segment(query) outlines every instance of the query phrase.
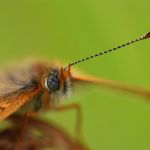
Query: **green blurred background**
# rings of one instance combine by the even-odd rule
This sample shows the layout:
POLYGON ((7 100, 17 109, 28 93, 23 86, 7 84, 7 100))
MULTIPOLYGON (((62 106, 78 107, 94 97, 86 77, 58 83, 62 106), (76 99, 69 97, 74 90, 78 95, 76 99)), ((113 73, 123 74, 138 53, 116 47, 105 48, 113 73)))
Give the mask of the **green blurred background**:
MULTIPOLYGON (((113 0, 111 1, 105 0, 39 0, 0 0, 0 60, 1 66, 28 57, 43 58, 51 60, 55 59, 60 60, 66 64, 73 61, 103 50, 113 47, 135 38, 150 30, 150 0, 144 0, 140 1, 132 0, 113 0)), ((119 92, 109 91, 105 89, 92 86, 86 87, 82 86, 77 88, 70 99, 64 102, 66 104, 77 102, 82 107, 83 113, 83 133, 85 141, 92 150, 150 150, 150 105, 141 98, 119 92)), ((150 70, 149 66, 150 48, 150 39, 125 48, 118 52, 109 54, 81 64, 75 67, 84 72, 98 77, 100 76, 115 80, 120 80, 132 84, 149 88, 150 90, 150 70)), ((72 134, 74 133, 75 117, 74 111, 60 113, 47 113, 42 116, 49 118, 63 126, 72 134)))

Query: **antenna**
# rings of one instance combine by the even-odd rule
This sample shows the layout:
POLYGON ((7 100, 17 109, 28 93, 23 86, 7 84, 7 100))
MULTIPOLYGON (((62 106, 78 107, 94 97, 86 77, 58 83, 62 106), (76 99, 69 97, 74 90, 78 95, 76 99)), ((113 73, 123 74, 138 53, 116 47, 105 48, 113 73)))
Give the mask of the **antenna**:
POLYGON ((98 53, 95 54, 85 58, 79 60, 69 64, 71 65, 69 66, 72 66, 85 61, 99 56, 105 54, 115 51, 124 47, 131 44, 141 40, 150 38, 150 32, 147 32, 147 33, 140 37, 134 40, 133 40, 121 45, 111 49, 98 53))

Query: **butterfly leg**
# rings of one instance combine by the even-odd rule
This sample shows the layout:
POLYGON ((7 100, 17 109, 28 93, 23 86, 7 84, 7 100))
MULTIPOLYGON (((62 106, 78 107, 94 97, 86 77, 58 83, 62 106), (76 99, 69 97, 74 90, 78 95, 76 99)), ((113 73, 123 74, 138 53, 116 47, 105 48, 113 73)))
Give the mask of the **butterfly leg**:
POLYGON ((30 117, 34 117, 35 116, 37 112, 28 112, 28 114, 27 112, 23 118, 23 122, 22 120, 21 126, 19 130, 19 134, 17 138, 16 146, 15 146, 14 150, 20 150, 21 144, 23 140, 23 135, 25 131, 25 130, 27 127, 28 121, 30 117))
POLYGON ((82 113, 81 108, 79 104, 73 103, 75 104, 71 104, 64 106, 59 106, 55 108, 54 109, 59 112, 69 110, 75 110, 76 112, 76 123, 75 130, 78 136, 81 136, 82 122, 82 113))

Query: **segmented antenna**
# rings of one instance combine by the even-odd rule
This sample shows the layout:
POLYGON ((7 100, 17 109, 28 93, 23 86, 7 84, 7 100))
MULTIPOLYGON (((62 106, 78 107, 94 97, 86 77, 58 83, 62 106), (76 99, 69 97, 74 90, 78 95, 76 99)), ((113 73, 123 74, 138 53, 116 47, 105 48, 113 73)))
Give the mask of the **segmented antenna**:
POLYGON ((124 44, 111 49, 98 53, 95 54, 85 58, 79 60, 69 64, 71 65, 69 66, 72 66, 85 61, 99 56, 105 54, 110 53, 108 52, 112 52, 124 47, 131 44, 144 39, 150 38, 150 32, 147 32, 147 33, 140 37, 136 39, 131 41, 124 44))

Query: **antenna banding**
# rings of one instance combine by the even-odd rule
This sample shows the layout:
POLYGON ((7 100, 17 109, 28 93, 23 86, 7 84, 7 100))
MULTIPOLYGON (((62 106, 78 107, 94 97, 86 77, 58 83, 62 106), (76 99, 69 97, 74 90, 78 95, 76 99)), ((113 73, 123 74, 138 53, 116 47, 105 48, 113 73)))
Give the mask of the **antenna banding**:
POLYGON ((126 46, 141 40, 145 39, 150 38, 150 32, 147 32, 147 33, 140 37, 136 39, 121 45, 111 49, 98 53, 85 58, 79 60, 69 64, 71 65, 69 66, 73 66, 74 65, 82 62, 93 58, 96 57, 101 56, 99 55, 107 54, 107 53, 115 51, 126 46))

